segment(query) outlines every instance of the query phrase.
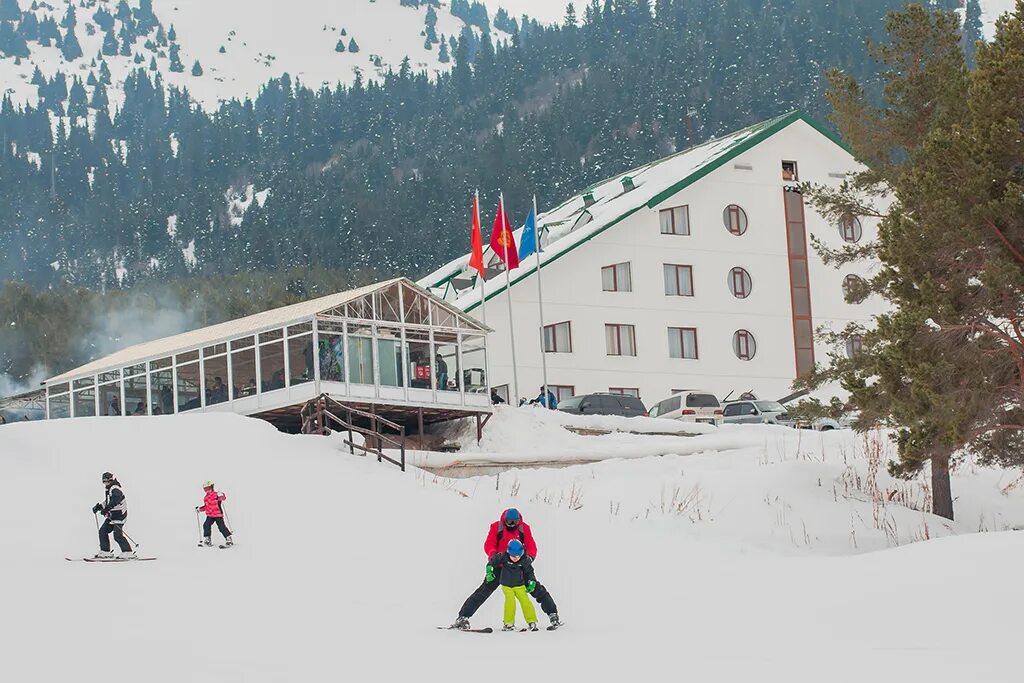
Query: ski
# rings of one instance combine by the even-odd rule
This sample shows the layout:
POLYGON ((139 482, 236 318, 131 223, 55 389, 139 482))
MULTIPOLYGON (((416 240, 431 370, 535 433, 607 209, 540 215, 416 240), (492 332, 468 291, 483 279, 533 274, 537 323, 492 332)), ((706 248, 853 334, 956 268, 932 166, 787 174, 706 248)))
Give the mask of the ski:
POLYGON ((452 626, 439 626, 438 629, 441 630, 453 630, 470 633, 493 633, 493 628, 489 627, 480 628, 474 629, 473 628, 467 629, 459 629, 452 626))
POLYGON ((228 549, 234 546, 234 544, 230 545, 222 544, 217 547, 220 549, 228 549))
POLYGON ((557 625, 550 625, 544 630, 550 631, 554 631, 564 626, 564 622, 561 622, 557 625))
POLYGON ((108 563, 123 562, 146 561, 152 561, 158 559, 154 557, 118 558, 72 558, 66 557, 66 561, 80 561, 94 563, 108 563))

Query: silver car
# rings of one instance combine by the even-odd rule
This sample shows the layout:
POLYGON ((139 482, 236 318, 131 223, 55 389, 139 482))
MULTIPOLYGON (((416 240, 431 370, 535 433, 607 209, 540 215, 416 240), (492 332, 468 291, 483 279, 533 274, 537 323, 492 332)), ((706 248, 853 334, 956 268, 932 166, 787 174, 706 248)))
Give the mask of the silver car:
POLYGON ((741 400, 726 403, 723 412, 723 416, 725 424, 772 424, 790 427, 796 427, 795 420, 788 414, 785 407, 776 401, 766 400, 741 400))

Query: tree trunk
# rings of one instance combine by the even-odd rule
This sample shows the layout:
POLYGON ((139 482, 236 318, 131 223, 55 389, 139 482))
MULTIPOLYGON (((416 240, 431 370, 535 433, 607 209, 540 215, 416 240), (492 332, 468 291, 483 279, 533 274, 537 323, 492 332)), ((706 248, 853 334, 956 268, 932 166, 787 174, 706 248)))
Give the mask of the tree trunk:
POLYGON ((949 454, 934 455, 931 459, 931 472, 933 503, 933 513, 950 520, 954 519, 953 505, 949 471, 949 454))

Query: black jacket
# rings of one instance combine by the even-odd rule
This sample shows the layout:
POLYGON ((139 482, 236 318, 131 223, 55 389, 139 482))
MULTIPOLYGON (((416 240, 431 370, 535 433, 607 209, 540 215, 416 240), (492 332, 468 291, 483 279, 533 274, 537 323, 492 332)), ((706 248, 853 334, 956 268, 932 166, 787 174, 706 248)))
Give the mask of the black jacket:
POLYGON ((500 571, 500 585, 512 587, 525 586, 528 582, 536 580, 532 559, 527 555, 522 556, 518 561, 513 561, 505 551, 492 556, 489 562, 497 575, 500 571))
POLYGON ((127 515, 127 507, 125 497, 119 483, 115 481, 107 490, 104 503, 96 504, 100 507, 99 511, 107 517, 112 524, 122 524, 126 521, 127 515))

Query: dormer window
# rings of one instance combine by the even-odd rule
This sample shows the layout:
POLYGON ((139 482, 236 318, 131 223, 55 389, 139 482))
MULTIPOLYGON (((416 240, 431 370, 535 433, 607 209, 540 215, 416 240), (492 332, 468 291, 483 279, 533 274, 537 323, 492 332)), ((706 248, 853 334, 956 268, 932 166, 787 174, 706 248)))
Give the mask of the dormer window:
POLYGON ((789 182, 799 182, 797 162, 793 161, 784 161, 782 163, 782 180, 789 182))

